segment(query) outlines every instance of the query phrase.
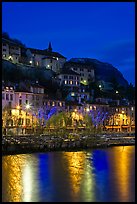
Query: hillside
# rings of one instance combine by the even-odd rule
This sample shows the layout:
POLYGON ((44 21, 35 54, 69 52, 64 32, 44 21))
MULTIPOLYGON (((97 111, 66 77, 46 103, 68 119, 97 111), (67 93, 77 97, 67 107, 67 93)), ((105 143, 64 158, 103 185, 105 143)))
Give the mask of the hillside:
POLYGON ((105 63, 95 59, 87 58, 72 58, 68 61, 73 62, 82 63, 84 66, 84 64, 87 65, 92 65, 90 66, 94 67, 95 73, 95 79, 96 81, 101 80, 105 81, 106 82, 112 82, 113 80, 117 80, 116 81, 119 85, 124 87, 126 88, 128 87, 128 83, 125 79, 120 71, 112 65, 108 63, 105 63))

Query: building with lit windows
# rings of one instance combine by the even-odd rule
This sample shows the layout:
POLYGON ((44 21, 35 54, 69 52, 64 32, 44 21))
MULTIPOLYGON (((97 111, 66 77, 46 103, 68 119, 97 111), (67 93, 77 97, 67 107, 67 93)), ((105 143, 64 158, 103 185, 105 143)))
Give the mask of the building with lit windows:
POLYGON ((21 50, 22 46, 19 44, 9 39, 2 38, 2 58, 8 60, 9 60, 14 63, 18 63, 21 56, 21 50))
POLYGON ((41 86, 37 83, 35 83, 30 86, 29 90, 25 89, 16 88, 13 86, 3 86, 2 89, 2 126, 9 131, 15 132, 18 127, 20 129, 18 133, 23 134, 27 132, 31 129, 32 129, 32 126, 37 126, 40 121, 42 125, 43 124, 44 118, 48 118, 50 114, 60 112, 64 110, 65 110, 65 101, 54 98, 54 99, 47 97, 49 96, 43 92, 45 88, 41 86))
POLYGON ((26 53, 30 65, 38 67, 45 67, 47 69, 53 70, 55 72, 59 72, 62 68, 64 64, 66 61, 66 57, 65 57, 57 52, 53 52, 52 50, 51 43, 49 43, 49 45, 48 49, 40 50, 41 49, 27 48, 26 53))
POLYGON ((80 75, 80 83, 85 84, 83 85, 88 85, 89 81, 90 81, 94 82, 95 78, 94 68, 90 65, 88 65, 76 62, 72 62, 68 61, 69 62, 65 62, 64 66, 62 67, 67 70, 72 70, 76 72, 80 75))
POLYGON ((135 131, 135 106, 129 105, 131 106, 119 106, 111 107, 110 105, 109 117, 106 123, 106 129, 111 131, 124 132, 128 132, 135 131))

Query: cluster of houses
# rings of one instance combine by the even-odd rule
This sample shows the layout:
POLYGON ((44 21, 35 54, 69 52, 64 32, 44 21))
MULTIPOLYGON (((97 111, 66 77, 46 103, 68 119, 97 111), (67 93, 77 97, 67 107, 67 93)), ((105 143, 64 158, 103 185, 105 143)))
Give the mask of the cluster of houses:
MULTIPOLYGON (((37 49, 27 48, 9 39, 2 38, 2 58, 5 60, 11 61, 12 63, 39 69, 44 68, 47 70, 52 70, 56 75, 56 80, 60 87, 66 87, 69 91, 67 96, 65 99, 53 97, 53 98, 48 95, 45 91, 45 87, 41 86, 40 82, 31 83, 29 87, 21 88, 13 84, 3 82, 2 87, 2 115, 3 127, 15 127, 17 119, 20 120, 20 124, 25 128, 33 124, 36 115, 40 114, 46 110, 46 116, 53 112, 70 111, 74 111, 78 113, 86 114, 94 111, 94 113, 108 113, 109 117, 106 117, 102 122, 106 129, 121 131, 134 131, 135 125, 135 106, 119 106, 119 101, 114 101, 116 106, 110 106, 109 102, 113 99, 96 98, 93 104, 92 100, 94 95, 94 91, 87 91, 87 87, 90 81, 95 82, 95 72, 94 68, 90 65, 84 65, 78 63, 67 61, 65 57, 57 52, 53 52, 51 44, 50 42, 47 49, 41 50, 37 49), (8 110, 9 119, 7 115, 8 110)), ((110 86, 101 80, 98 85, 100 87, 106 87, 111 90, 111 84, 110 86), (104 86, 101 84, 104 83, 104 86)))

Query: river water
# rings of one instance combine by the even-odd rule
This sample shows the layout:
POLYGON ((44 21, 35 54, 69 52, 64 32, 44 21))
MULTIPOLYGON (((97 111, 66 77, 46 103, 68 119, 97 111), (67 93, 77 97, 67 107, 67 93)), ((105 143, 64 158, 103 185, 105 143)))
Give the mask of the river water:
POLYGON ((66 152, 65 151, 41 153, 27 154, 10 155, 2 157, 2 201, 5 202, 81 202, 135 202, 135 146, 116 146, 104 149, 94 149, 86 151, 66 152))

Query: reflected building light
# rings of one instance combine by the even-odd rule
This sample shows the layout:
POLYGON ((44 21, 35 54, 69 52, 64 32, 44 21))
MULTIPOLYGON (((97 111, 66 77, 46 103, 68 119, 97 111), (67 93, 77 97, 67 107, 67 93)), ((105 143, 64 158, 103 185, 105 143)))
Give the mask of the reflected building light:
POLYGON ((115 148, 113 163, 115 164, 115 181, 117 182, 117 186, 119 194, 120 194, 121 200, 120 202, 124 202, 126 196, 127 198, 130 191, 129 190, 129 183, 130 175, 129 166, 131 166, 131 158, 129 156, 129 152, 132 152, 132 147, 130 146, 125 146, 123 147, 125 148, 121 147, 121 150, 120 155, 117 150, 118 149, 119 151, 119 147, 117 148, 115 148), (120 165, 117 165, 118 164, 120 165))
POLYGON ((79 194, 80 190, 80 186, 81 184, 84 171, 84 167, 85 157, 86 156, 84 152, 66 152, 62 155, 67 158, 68 164, 68 169, 71 181, 72 190, 74 198, 79 194))
MULTIPOLYGON (((94 186, 95 184, 95 177, 94 177, 92 172, 93 170, 93 168, 92 159, 88 160, 90 159, 86 159, 86 161, 85 168, 86 166, 85 173, 83 179, 83 184, 82 189, 83 189, 82 193, 84 198, 88 198, 88 200, 89 202, 95 200, 94 186)), ((89 153, 86 155, 90 158, 92 158, 92 153, 89 153)))
POLYGON ((27 165, 24 167, 23 178, 23 191, 24 189, 23 196, 24 194, 23 201, 26 202, 31 202, 32 200, 33 192, 32 177, 32 170, 29 165, 27 165))

